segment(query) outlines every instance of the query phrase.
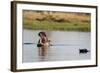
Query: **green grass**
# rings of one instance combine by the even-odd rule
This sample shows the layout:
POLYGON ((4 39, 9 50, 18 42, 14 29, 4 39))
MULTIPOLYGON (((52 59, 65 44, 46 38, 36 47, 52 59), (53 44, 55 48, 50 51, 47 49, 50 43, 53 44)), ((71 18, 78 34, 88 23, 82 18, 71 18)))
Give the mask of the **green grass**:
POLYGON ((61 22, 47 21, 34 21, 36 20, 32 21, 24 20, 24 24, 23 25, 24 29, 28 29, 39 30, 57 30, 70 31, 85 31, 86 32, 91 30, 90 25, 89 23, 81 22, 61 22))

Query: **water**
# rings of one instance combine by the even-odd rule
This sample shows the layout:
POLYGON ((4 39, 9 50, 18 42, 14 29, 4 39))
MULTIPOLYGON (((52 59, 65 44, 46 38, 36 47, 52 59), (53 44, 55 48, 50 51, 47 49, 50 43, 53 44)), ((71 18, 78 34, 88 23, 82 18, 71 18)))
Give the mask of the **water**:
POLYGON ((23 33, 23 43, 22 56, 23 60, 22 58, 23 63, 28 62, 28 63, 33 62, 38 62, 53 61, 59 61, 74 60, 83 60, 90 59, 91 57, 91 40, 90 36, 91 38, 90 32, 77 32, 75 31, 76 32, 72 31, 45 31, 48 37, 51 41, 51 45, 52 44, 55 46, 50 46, 47 50, 47 54, 43 56, 41 55, 39 55, 39 50, 36 44, 37 43, 39 39, 38 34, 40 31, 41 30, 36 31, 38 30, 25 30, 24 28, 23 33), (79 50, 79 49, 83 49, 85 48, 89 50, 90 50, 90 52, 85 53, 81 53, 80 55, 79 50), (30 44, 23 44, 25 43, 32 43, 30 44))

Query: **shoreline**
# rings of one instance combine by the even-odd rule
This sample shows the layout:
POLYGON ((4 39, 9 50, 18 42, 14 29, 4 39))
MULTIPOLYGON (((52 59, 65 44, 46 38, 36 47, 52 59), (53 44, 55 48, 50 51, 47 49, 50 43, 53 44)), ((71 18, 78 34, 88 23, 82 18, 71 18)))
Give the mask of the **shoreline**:
POLYGON ((58 31, 79 31, 90 32, 91 30, 90 24, 84 23, 86 24, 82 23, 84 24, 80 23, 76 24, 78 23, 74 24, 76 23, 55 23, 55 22, 52 24, 48 22, 33 22, 31 23, 24 23, 23 26, 24 29, 39 30, 45 30, 56 31, 60 30, 58 31))

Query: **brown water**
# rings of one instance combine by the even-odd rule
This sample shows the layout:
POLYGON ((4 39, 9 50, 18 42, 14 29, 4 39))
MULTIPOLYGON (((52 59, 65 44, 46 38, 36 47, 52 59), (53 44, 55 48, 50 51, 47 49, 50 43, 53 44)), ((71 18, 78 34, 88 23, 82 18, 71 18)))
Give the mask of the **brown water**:
POLYGON ((46 53, 43 57, 43 55, 39 55, 39 50, 36 44, 37 43, 39 39, 38 34, 41 31, 39 30, 40 31, 32 30, 25 30, 24 28, 23 33, 23 42, 22 57, 23 59, 21 60, 25 63, 26 62, 40 62, 44 61, 42 62, 49 61, 57 61, 72 60, 84 60, 92 58, 90 57, 91 55, 91 44, 90 41, 91 43, 90 39, 91 40, 90 36, 91 38, 90 32, 84 32, 68 31, 45 31, 48 37, 51 41, 51 44, 53 44, 53 46, 50 46, 47 50, 47 55, 46 53), (81 53, 80 55, 79 50, 79 49, 83 49, 85 48, 89 50, 90 50, 90 52, 85 53, 81 53), (29 44, 24 44, 26 43, 31 43, 29 44))

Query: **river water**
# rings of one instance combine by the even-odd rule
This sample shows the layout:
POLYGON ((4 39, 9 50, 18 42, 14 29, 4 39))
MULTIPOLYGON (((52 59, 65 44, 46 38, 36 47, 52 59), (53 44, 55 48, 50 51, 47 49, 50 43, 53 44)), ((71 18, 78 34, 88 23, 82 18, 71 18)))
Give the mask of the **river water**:
POLYGON ((39 39, 38 33, 42 30, 28 30, 24 29, 23 32, 23 39, 22 44, 23 42, 22 55, 22 59, 23 63, 39 62, 52 61, 60 61, 75 60, 83 60, 90 59, 91 57, 91 35, 90 32, 85 32, 69 31, 45 31, 48 37, 48 39, 52 40, 51 41, 50 43, 54 45, 47 48, 47 54, 43 56, 41 55, 39 55, 39 50, 36 44, 37 44, 37 43, 39 39), (90 52, 84 53, 79 53, 79 49, 88 49, 90 52))

